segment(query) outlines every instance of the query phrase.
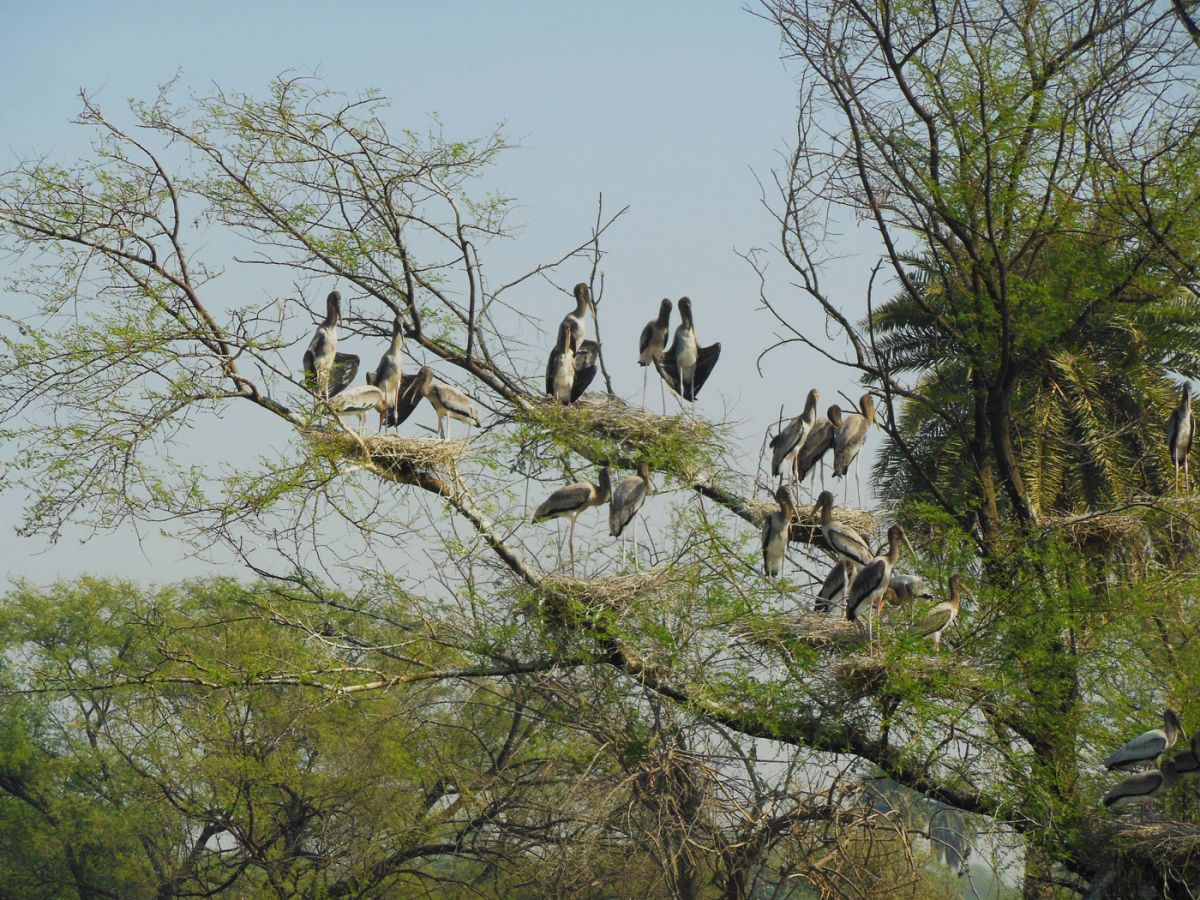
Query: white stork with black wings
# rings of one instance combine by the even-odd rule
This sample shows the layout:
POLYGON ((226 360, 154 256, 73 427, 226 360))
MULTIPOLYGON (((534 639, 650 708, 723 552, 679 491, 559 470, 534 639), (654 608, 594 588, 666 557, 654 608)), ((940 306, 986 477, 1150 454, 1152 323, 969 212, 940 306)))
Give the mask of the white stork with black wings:
POLYGON ((316 330, 304 354, 303 365, 307 383, 312 391, 320 397, 328 398, 343 391, 354 381, 359 365, 359 356, 337 352, 337 327, 341 319, 340 294, 335 289, 327 297, 327 314, 316 330))

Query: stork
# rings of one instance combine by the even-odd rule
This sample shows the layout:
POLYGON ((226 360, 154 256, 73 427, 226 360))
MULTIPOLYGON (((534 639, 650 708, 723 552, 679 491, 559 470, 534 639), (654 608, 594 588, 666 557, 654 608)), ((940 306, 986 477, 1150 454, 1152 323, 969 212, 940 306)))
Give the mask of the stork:
POLYGON ((598 483, 586 482, 578 482, 556 490, 537 508, 532 519, 534 523, 554 518, 570 517, 569 543, 572 575, 574 572, 573 534, 578 516, 588 508, 601 505, 609 500, 611 489, 610 472, 607 466, 600 470, 598 483))
MULTIPOLYGON (((622 559, 624 552, 623 532, 640 509, 648 496, 655 493, 650 479, 649 464, 643 461, 638 464, 637 473, 621 480, 613 489, 609 512, 610 536, 622 538, 622 559)), ((636 528, 632 532, 634 548, 634 559, 635 567, 639 567, 636 528)))
POLYGON ((404 339, 402 317, 396 316, 392 322, 391 343, 374 372, 367 373, 367 384, 378 387, 388 400, 386 425, 392 426, 395 419, 393 411, 395 401, 402 384, 403 372, 403 347, 404 339))
POLYGON ((380 426, 382 430, 389 404, 386 395, 378 387, 371 385, 359 385, 345 390, 335 395, 326 402, 336 415, 357 415, 359 422, 358 430, 360 433, 364 430, 366 413, 374 408, 379 414, 380 426))
POLYGON ((786 465, 788 472, 792 470, 795 458, 804 440, 817 421, 816 409, 820 391, 814 388, 808 392, 803 413, 796 417, 771 440, 772 455, 771 476, 783 479, 786 465))
POLYGON ((656 364, 660 374, 670 387, 685 400, 694 402, 720 356, 721 346, 719 342, 706 347, 700 347, 695 329, 690 298, 682 297, 678 303, 681 322, 675 332, 671 347, 656 364))
POLYGON ((785 487, 780 486, 775 493, 775 498, 779 506, 778 510, 771 512, 765 519, 762 531, 762 551, 764 574, 768 577, 779 577, 782 572, 788 542, 791 523, 795 515, 795 508, 789 493, 785 487))
POLYGON ((546 371, 546 396, 564 405, 568 405, 574 400, 573 393, 575 378, 575 354, 572 344, 572 324, 568 317, 561 323, 558 341, 549 358, 546 371))
MULTIPOLYGON (((860 400, 860 413, 852 413, 845 416, 836 431, 833 444, 834 452, 833 477, 846 478, 850 464, 855 463, 859 505, 862 506, 859 455, 864 445, 870 427, 875 421, 874 398, 869 394, 864 394, 860 400)), ((845 480, 844 504, 848 501, 848 479, 845 480)))
POLYGON ((951 576, 949 584, 949 599, 938 604, 918 622, 913 624, 911 632, 923 636, 933 636, 935 649, 940 649, 940 639, 944 631, 955 622, 960 610, 960 592, 964 592, 961 576, 956 573, 951 576))
POLYGON ((853 574, 854 564, 839 558, 827 575, 817 595, 814 605, 814 613, 830 613, 835 604, 844 602, 846 589, 853 574))
MULTIPOLYGON (((801 484, 809 473, 815 473, 816 467, 828 451, 832 448, 834 439, 842 420, 841 408, 835 404, 829 407, 825 417, 818 418, 804 439, 795 457, 795 467, 797 482, 801 484)), ((822 488, 824 488, 823 468, 822 470, 822 488)))
POLYGON ((1185 383, 1182 388, 1180 403, 1171 413, 1167 426, 1167 441, 1175 472, 1176 492, 1179 487, 1179 469, 1183 467, 1185 490, 1190 484, 1188 457, 1194 436, 1195 421, 1192 415, 1189 385, 1185 383))
POLYGON ((1125 743, 1122 747, 1104 759, 1103 764, 1109 771, 1132 771, 1149 766, 1167 749, 1174 745, 1183 728, 1176 712, 1170 708, 1163 710, 1164 728, 1149 730, 1125 743))
POLYGON ((892 569, 899 559, 899 542, 905 538, 901 525, 893 524, 888 531, 888 551, 877 557, 859 571, 847 591, 847 618, 852 621, 857 620, 860 616, 866 618, 869 644, 873 639, 872 626, 872 615, 876 604, 880 601, 888 587, 892 569))
POLYGON ((590 291, 587 284, 581 282, 574 287, 573 292, 576 303, 576 308, 563 319, 563 324, 569 326, 571 330, 570 350, 577 351, 586 337, 586 313, 591 305, 590 291))
POLYGON ((875 558, 868 545, 861 535, 851 527, 836 521, 832 518, 833 496, 830 491, 822 491, 812 512, 820 514, 819 525, 824 539, 827 545, 841 561, 844 582, 843 587, 843 596, 849 596, 850 582, 860 567, 869 564, 875 558))
POLYGON ((467 394, 457 388, 434 380, 432 371, 427 365, 419 369, 417 387, 423 397, 429 401, 438 417, 438 429, 439 437, 448 438, 448 424, 444 420, 451 418, 478 426, 482 425, 477 411, 467 394))
POLYGON ((337 352, 337 327, 341 318, 340 293, 334 289, 327 297, 327 311, 326 316, 313 335, 303 357, 303 367, 310 389, 320 397, 328 398, 342 391, 352 383, 359 367, 359 356, 337 352))
POLYGON ((1159 796, 1179 781, 1179 774, 1175 761, 1170 758, 1164 758, 1158 769, 1137 774, 1123 780, 1104 795, 1102 803, 1108 809, 1117 809, 1130 804, 1148 802, 1159 796))
POLYGON ((918 599, 930 599, 932 595, 924 578, 918 575, 893 572, 888 588, 894 593, 896 602, 903 603, 918 599))
MULTIPOLYGON (((643 381, 642 410, 645 411, 645 398, 647 383, 648 365, 660 366, 669 336, 669 322, 672 309, 672 300, 665 298, 661 302, 657 318, 647 323, 642 330, 639 340, 639 366, 643 368, 643 381)), ((662 386, 663 415, 666 413, 665 386, 662 386)))

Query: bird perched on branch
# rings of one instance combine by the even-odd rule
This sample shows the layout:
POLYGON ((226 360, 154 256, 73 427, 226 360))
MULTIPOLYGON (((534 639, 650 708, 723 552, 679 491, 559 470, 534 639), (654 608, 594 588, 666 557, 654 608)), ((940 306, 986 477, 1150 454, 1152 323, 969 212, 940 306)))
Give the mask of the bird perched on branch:
POLYGON ((381 359, 375 371, 367 373, 367 384, 379 388, 388 401, 388 413, 385 424, 392 426, 395 419, 393 411, 397 396, 402 384, 403 372, 403 347, 404 339, 402 317, 395 316, 392 325, 390 346, 381 359))
POLYGON ((570 549, 571 569, 574 574, 573 535, 577 518, 586 509, 603 504, 609 500, 611 490, 610 471, 607 466, 600 470, 598 483, 586 482, 577 482, 554 491, 536 510, 532 519, 534 523, 554 518, 570 517, 571 521, 568 541, 570 549))
POLYGON ((337 353, 337 327, 341 319, 341 295, 335 289, 327 297, 327 314, 316 330, 303 356, 303 368, 309 388, 320 397, 328 398, 345 390, 353 381, 357 373, 360 361, 358 355, 337 353))
POLYGON ((922 636, 933 636, 935 649, 940 648, 940 639, 945 630, 951 626, 956 620, 960 610, 960 593, 965 592, 962 586, 963 579, 956 573, 951 576, 949 584, 949 598, 945 601, 936 605, 920 621, 913 624, 911 631, 922 636))
POLYGON ((373 409, 379 413, 380 430, 383 427, 389 404, 384 394, 379 388, 372 385, 359 385, 345 390, 330 398, 327 402, 329 407, 338 415, 356 415, 359 421, 358 429, 361 434, 365 426, 366 413, 373 409))
POLYGON ((1119 749, 1104 759, 1103 764, 1107 770, 1131 771, 1151 765, 1167 749, 1174 745, 1182 731, 1182 726, 1178 716, 1174 710, 1168 708, 1163 711, 1164 728, 1149 730, 1128 741, 1119 749))
POLYGON ((706 347, 700 347, 694 325, 691 300, 684 296, 678 303, 681 322, 675 332, 671 348, 656 363, 659 372, 671 389, 689 402, 694 402, 720 356, 721 346, 719 342, 706 347))
POLYGON ((817 421, 816 409, 819 396, 818 389, 811 389, 807 395, 803 413, 790 421, 770 442, 772 452, 771 475, 781 479, 792 470, 794 459, 805 439, 817 421))
POLYGON ((1137 774, 1125 779, 1105 794, 1102 802, 1107 809, 1117 809, 1130 804, 1148 802, 1159 796, 1179 781, 1179 774, 1175 761, 1170 758, 1164 758, 1158 769, 1137 774))
POLYGON ((892 569, 899 559, 899 543, 906 538, 900 525, 894 523, 888 530, 888 551, 877 557, 859 571, 852 582, 847 593, 847 618, 852 621, 862 617, 866 619, 868 632, 868 642, 872 641, 872 616, 875 608, 888 587, 892 569))
POLYGON ((764 574, 770 577, 777 577, 781 574, 789 537, 791 523, 795 515, 795 509, 788 490, 782 486, 777 489, 775 496, 779 509, 770 513, 765 519, 762 531, 762 551, 764 574))
POLYGON ((434 380, 432 369, 424 365, 419 371, 416 386, 422 396, 429 401, 438 417, 438 429, 439 437, 448 438, 448 425, 445 420, 449 418, 480 426, 481 422, 474 406, 467 394, 457 388, 434 380))
MULTIPOLYGON (((645 367, 652 365, 659 369, 669 336, 669 322, 673 304, 670 299, 664 298, 661 302, 657 318, 647 323, 642 330, 639 340, 639 366, 643 367, 643 381, 642 410, 645 411, 645 400, 647 376, 648 371, 645 367)), ((664 415, 666 410, 665 391, 664 387, 663 400, 663 409, 664 415)))
POLYGON ((1183 468, 1185 489, 1190 485, 1189 463, 1188 459, 1194 436, 1195 424, 1191 409, 1190 386, 1185 383, 1182 389, 1180 403, 1172 412, 1167 425, 1167 441, 1175 472, 1176 492, 1179 487, 1179 470, 1183 468))

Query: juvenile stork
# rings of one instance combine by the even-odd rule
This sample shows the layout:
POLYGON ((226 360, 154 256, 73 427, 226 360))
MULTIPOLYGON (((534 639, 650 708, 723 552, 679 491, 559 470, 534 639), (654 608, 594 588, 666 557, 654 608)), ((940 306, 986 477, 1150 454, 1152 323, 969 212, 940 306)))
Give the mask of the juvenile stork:
POLYGON ((327 311, 326 316, 313 335, 303 357, 303 369, 310 388, 320 397, 328 398, 343 391, 354 381, 359 365, 359 356, 337 352, 337 327, 341 318, 340 304, 342 299, 336 290, 327 295, 327 311))
POLYGON ((1174 745, 1183 729, 1177 714, 1170 708, 1164 710, 1164 728, 1149 730, 1130 740, 1119 749, 1104 759, 1103 764, 1109 771, 1132 771, 1153 765, 1154 761, 1167 749, 1174 745))
POLYGON ((929 588, 924 578, 918 575, 893 572, 889 585, 889 588, 894 595, 897 603, 905 603, 913 600, 933 598, 929 588))
POLYGON ((563 324, 569 326, 571 330, 570 350, 577 351, 586 338, 586 314, 591 305, 590 291, 587 284, 581 282, 574 287, 573 292, 576 303, 576 308, 563 319, 563 324))
POLYGON ((1117 809, 1127 805, 1149 802, 1162 794, 1176 784, 1179 779, 1179 771, 1173 758, 1163 758, 1159 768, 1132 776, 1122 781, 1105 794, 1102 803, 1108 809, 1117 809))
POLYGON ((419 371, 418 389, 423 397, 429 401, 438 417, 438 429, 439 437, 448 438, 448 423, 444 420, 451 418, 478 426, 482 425, 477 411, 470 399, 464 392, 454 387, 434 380, 432 370, 427 366, 423 366, 419 371))
POLYGON ((568 405, 574 400, 575 370, 575 354, 572 344, 573 335, 571 322, 565 318, 560 327, 559 336, 556 344, 549 357, 546 372, 546 396, 564 405, 568 405))
POLYGON ((820 392, 814 388, 808 392, 803 413, 790 421, 770 442, 772 452, 771 475, 783 479, 785 473, 792 470, 795 458, 808 434, 814 426, 817 420, 816 408, 820 392))
POLYGON ((770 513, 765 519, 762 531, 762 551, 764 574, 768 577, 777 577, 781 575, 788 542, 791 523, 795 515, 795 508, 789 493, 785 487, 780 486, 775 493, 775 498, 780 508, 770 513))
POLYGON ((359 385, 340 392, 326 401, 331 410, 338 415, 356 415, 359 421, 358 429, 360 433, 364 430, 366 414, 373 409, 379 413, 380 430, 382 429, 388 409, 389 403, 383 391, 372 385, 359 385))
POLYGON ((721 346, 720 342, 701 348, 695 331, 690 298, 684 297, 678 301, 681 323, 676 329, 671 347, 656 364, 661 376, 674 391, 689 402, 694 402, 720 356, 721 346))
MULTIPOLYGON (((824 456, 833 446, 834 439, 842 420, 841 408, 837 404, 829 406, 826 417, 819 418, 808 432, 795 457, 795 469, 797 482, 801 484, 811 472, 815 480, 816 468, 824 456)), ((824 488, 823 468, 822 470, 822 488, 824 488)))
POLYGON ((578 482, 556 490, 537 508, 532 519, 534 523, 554 518, 570 517, 569 543, 572 575, 574 572, 573 534, 578 516, 588 508, 601 505, 609 500, 611 489, 610 472, 607 466, 600 470, 598 483, 586 482, 578 482))
MULTIPOLYGON (((640 462, 638 466, 636 475, 627 476, 618 483, 613 490, 609 510, 610 535, 621 539, 622 559, 624 555, 623 532, 639 511, 648 496, 654 493, 651 481, 648 462, 640 462)), ((636 527, 632 533, 634 548, 634 557, 635 567, 639 565, 636 527)))
POLYGON ((963 590, 961 575, 953 574, 950 579, 949 586, 949 599, 938 604, 923 617, 920 621, 913 624, 911 631, 922 636, 933 636, 935 649, 940 649, 940 639, 944 631, 957 620, 960 609, 960 594, 963 590))
POLYGON ((381 359, 376 371, 367 373, 366 379, 368 385, 378 387, 388 401, 386 424, 392 426, 395 421, 394 408, 397 396, 402 384, 403 374, 403 320, 398 316, 393 319, 390 346, 381 359))
POLYGON ((833 605, 844 602, 846 589, 849 583, 852 573, 848 567, 853 565, 840 558, 829 571, 816 597, 814 608, 814 613, 831 613, 833 605))
POLYGON ((864 445, 870 427, 875 421, 874 398, 869 394, 864 394, 860 400, 860 412, 845 415, 835 434, 833 445, 834 452, 833 477, 846 478, 844 497, 844 503, 848 502, 848 470, 851 463, 855 464, 859 504, 862 506, 859 455, 864 445))
POLYGON ((388 427, 397 427, 408 419, 424 397, 423 388, 426 378, 432 382, 432 371, 427 367, 422 367, 417 373, 402 375, 395 395, 392 399, 392 405, 388 412, 387 423, 388 427))
POLYGON ((1178 774, 1182 777, 1195 777, 1200 776, 1200 760, 1191 749, 1181 752, 1170 758, 1175 766, 1178 774))
POLYGON ((812 512, 820 514, 820 530, 827 545, 838 558, 841 567, 843 582, 841 594, 843 598, 849 596, 851 581, 859 568, 872 562, 875 558, 868 545, 861 535, 849 526, 834 520, 832 514, 834 500, 831 492, 823 490, 812 512))
MULTIPOLYGON (((645 411, 645 399, 647 383, 648 366, 653 365, 659 368, 666 347, 669 335, 669 322, 672 309, 672 300, 665 298, 661 301, 657 318, 647 323, 642 330, 639 340, 639 366, 643 367, 643 381, 642 410, 645 411)), ((663 413, 666 414, 665 386, 662 386, 663 413)))
POLYGON ((1179 488, 1179 470, 1183 467, 1185 489, 1190 485, 1188 457, 1194 436, 1195 421, 1192 415, 1189 385, 1185 383, 1182 389, 1180 403, 1171 413, 1167 426, 1167 441, 1175 472, 1176 492, 1179 488))
POLYGON ((873 639, 872 617, 875 606, 882 598, 889 585, 892 569, 899 559, 900 552, 899 545, 905 537, 901 525, 893 524, 888 531, 888 549, 886 553, 877 557, 859 571, 851 584, 847 593, 847 619, 854 621, 861 617, 866 618, 869 644, 873 639))

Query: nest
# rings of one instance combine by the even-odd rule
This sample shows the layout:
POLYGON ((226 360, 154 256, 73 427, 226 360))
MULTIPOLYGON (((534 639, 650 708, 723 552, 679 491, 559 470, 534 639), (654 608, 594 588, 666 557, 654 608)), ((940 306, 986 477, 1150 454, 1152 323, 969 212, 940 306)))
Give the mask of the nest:
MULTIPOLYGON (((877 520, 870 512, 846 507, 836 507, 833 516, 834 520, 857 531, 865 536, 870 534, 877 528, 877 520)), ((792 526, 794 533, 798 528, 802 533, 819 533, 820 525, 820 513, 807 504, 801 504, 797 506, 792 526)), ((754 523, 761 526, 769 514, 780 509, 778 504, 775 500, 756 499, 744 501, 743 506, 747 514, 753 518, 754 523)), ((792 541, 797 539, 793 532, 792 541)), ((811 536, 805 540, 811 542, 811 536)))
POLYGON ((468 451, 468 443, 463 440, 449 440, 381 434, 369 435, 356 435, 343 432, 314 431, 309 433, 310 438, 322 447, 350 456, 364 457, 370 462, 388 468, 404 466, 421 469, 440 468, 453 468, 468 451))
POLYGON ((1113 548, 1122 546, 1139 545, 1144 542, 1146 534, 1145 526, 1136 516, 1118 513, 1104 513, 1065 517, 1046 517, 1040 522, 1045 529, 1068 532, 1074 545, 1081 548, 1113 548))
POLYGON ((580 604, 591 610, 618 610, 641 598, 662 593, 677 572, 666 566, 640 572, 595 579, 580 579, 558 575, 546 575, 541 582, 542 592, 545 597, 544 602, 556 601, 560 603, 564 601, 580 604))
POLYGON ((817 650, 852 647, 865 643, 866 631, 857 623, 838 616, 821 613, 792 612, 768 616, 743 626, 738 637, 762 648, 787 653, 796 646, 802 646, 817 650))
POLYGON ((1177 865, 1184 864, 1194 870, 1200 859, 1200 830, 1194 824, 1172 821, 1160 821, 1145 823, 1113 823, 1111 827, 1113 842, 1121 852, 1157 861, 1161 864, 1177 865))

